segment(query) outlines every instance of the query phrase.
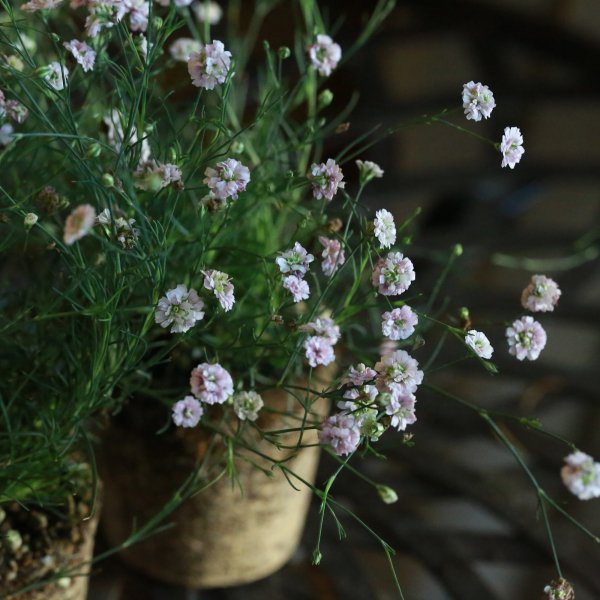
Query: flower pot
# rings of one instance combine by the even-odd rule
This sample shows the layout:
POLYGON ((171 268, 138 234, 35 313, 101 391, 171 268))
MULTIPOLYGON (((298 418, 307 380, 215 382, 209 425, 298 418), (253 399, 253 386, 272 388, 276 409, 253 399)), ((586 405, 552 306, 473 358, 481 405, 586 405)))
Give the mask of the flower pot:
MULTIPOLYGON (((121 552, 123 559, 135 568, 156 579, 190 588, 226 587, 248 583, 270 575, 286 563, 299 543, 311 495, 308 487, 292 477, 293 488, 280 469, 272 468, 272 462, 247 451, 237 452, 235 463, 238 482, 234 482, 226 475, 215 484, 188 499, 164 521, 175 525, 121 552), (255 464, 269 471, 269 477, 255 464)), ((115 545, 123 541, 131 531, 135 518, 140 525, 156 514, 190 473, 199 457, 204 455, 211 440, 203 430, 177 430, 171 435, 155 435, 113 426, 102 444, 102 462, 106 481, 104 531, 110 543, 115 545)), ((296 451, 280 449, 263 440, 252 429, 259 452, 276 460, 289 459, 286 466, 305 481, 314 482, 320 449, 317 445, 296 451)), ((282 390, 263 393, 266 406, 285 411, 297 405, 297 418, 301 417, 298 401, 282 390)), ((262 431, 299 426, 300 421, 264 412, 257 422, 262 431)), ((311 419, 321 421, 328 410, 328 401, 321 398, 313 403, 311 419)), ((280 436, 281 445, 292 446, 298 442, 298 432, 280 436)), ((317 444, 316 430, 308 430, 303 433, 302 444, 317 444)))
POLYGON ((14 503, 3 508, 3 517, 0 532, 4 542, 0 551, 0 598, 12 598, 20 600, 85 600, 87 595, 88 578, 94 545, 94 539, 99 517, 98 509, 91 517, 87 517, 88 505, 80 502, 74 506, 74 515, 68 520, 58 519, 54 513, 34 508, 26 509, 14 503), (49 580, 58 573, 68 573, 65 577, 40 585, 45 580, 49 580), (20 591, 32 587, 28 591, 20 591))

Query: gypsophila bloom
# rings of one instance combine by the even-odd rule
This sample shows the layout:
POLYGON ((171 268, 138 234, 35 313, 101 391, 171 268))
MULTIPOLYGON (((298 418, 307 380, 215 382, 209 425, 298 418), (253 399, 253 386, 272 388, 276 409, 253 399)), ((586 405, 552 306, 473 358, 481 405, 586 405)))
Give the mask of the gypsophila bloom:
POLYGON ((235 413, 240 420, 245 420, 254 421, 258 418, 258 413, 264 405, 262 397, 256 391, 243 391, 234 395, 233 404, 233 408, 235 413))
POLYGON ((29 112, 27 108, 17 100, 9 100, 5 102, 5 107, 6 116, 11 119, 18 124, 21 124, 25 122, 29 115, 29 112))
POLYGON ((67 245, 71 245, 86 235, 92 228, 95 223, 96 217, 96 213, 94 207, 88 204, 77 206, 66 219, 64 229, 63 240, 67 245))
MULTIPOLYGON (((174 0, 174 3, 176 7, 180 8, 189 6, 192 2, 194 0, 174 0)), ((163 6, 167 7, 171 4, 171 0, 156 0, 157 3, 163 6)))
POLYGON ((311 336, 305 340, 303 346, 305 350, 305 354, 310 366, 314 368, 318 365, 322 365, 326 366, 335 360, 335 355, 332 344, 330 339, 322 336, 311 336))
POLYGON ((337 43, 333 42, 332 38, 327 35, 317 35, 315 43, 308 47, 309 57, 313 66, 317 69, 318 73, 323 76, 329 76, 334 68, 336 68, 341 57, 341 48, 337 43))
POLYGON ((179 38, 169 46, 169 51, 171 56, 175 61, 188 62, 189 59, 192 53, 198 53, 202 48, 201 42, 191 38, 179 38))
POLYGON ((546 332, 541 325, 530 316, 525 316, 513 322, 511 326, 506 329, 506 336, 509 347, 509 353, 514 356, 519 360, 536 360, 546 344, 547 338, 546 332))
POLYGON ((132 249, 135 245, 139 236, 139 229, 135 228, 134 225, 136 223, 135 219, 127 219, 120 217, 115 220, 115 226, 117 230, 117 241, 126 249, 132 249))
POLYGON ((201 87, 208 90, 212 90, 216 85, 225 83, 231 66, 231 52, 225 50, 222 42, 214 39, 213 43, 204 45, 198 52, 193 52, 188 61, 188 71, 192 79, 192 84, 197 87, 201 87))
POLYGON ((340 168, 333 159, 328 159, 326 163, 312 164, 307 177, 311 182, 313 195, 316 199, 326 198, 330 202, 339 189, 345 188, 345 182, 343 182, 343 174, 340 168))
POLYGON ((203 23, 206 22, 212 25, 218 24, 223 15, 223 11, 219 4, 210 0, 201 0, 200 2, 193 5, 193 10, 197 20, 203 23))
POLYGON ((575 593, 573 588, 567 580, 563 578, 557 579, 559 580, 551 581, 550 585, 544 587, 544 592, 547 600, 575 600, 575 593))
POLYGON ((128 6, 124 0, 88 0, 85 5, 89 11, 85 24, 87 34, 91 37, 96 37, 105 28, 112 28, 115 24, 119 23, 128 12, 128 6))
POLYGON ((362 385, 366 382, 372 380, 376 377, 377 373, 374 369, 367 367, 362 363, 359 363, 356 367, 352 366, 349 368, 347 373, 341 381, 342 385, 351 383, 356 386, 362 385))
POLYGON ((376 211, 376 217, 374 221, 374 233, 382 248, 389 248, 396 242, 396 229, 393 216, 390 212, 385 209, 380 210, 376 211))
POLYGON ((407 392, 399 392, 395 393, 385 393, 381 395, 382 401, 384 405, 385 413, 391 417, 390 425, 400 431, 404 431, 408 425, 415 423, 417 419, 415 413, 415 407, 416 399, 413 393, 407 392))
POLYGON ((218 163, 213 167, 208 167, 205 171, 205 178, 202 182, 207 185, 215 196, 221 200, 225 201, 229 198, 236 200, 239 193, 244 191, 250 179, 250 173, 249 169, 236 159, 230 158, 218 163))
POLYGON ((327 317, 318 317, 315 321, 304 324, 298 329, 301 331, 315 334, 315 335, 323 337, 329 340, 332 345, 336 344, 340 337, 340 328, 335 324, 334 320, 327 317))
POLYGON ((339 240, 327 238, 323 236, 319 236, 319 242, 323 245, 324 249, 321 255, 323 259, 321 267, 324 274, 329 277, 345 262, 345 254, 343 249, 339 240))
POLYGON ((520 160, 525 151, 523 147, 523 137, 519 128, 515 127, 506 127, 500 145, 500 150, 503 156, 501 166, 506 167, 507 166, 512 169, 520 160))
POLYGON ((404 350, 396 350, 381 357, 381 360, 375 364, 375 369, 378 373, 377 380, 378 389, 383 392, 388 392, 392 394, 411 393, 415 392, 418 385, 422 384, 424 373, 418 367, 418 361, 412 357, 404 350))
POLYGON ((475 330, 469 330, 465 337, 465 343, 474 351, 476 355, 484 359, 490 359, 493 353, 493 348, 485 334, 475 330))
POLYGON ((14 127, 10 124, 6 123, 0 127, 0 145, 5 146, 9 144, 14 141, 14 127))
POLYGON ((524 308, 534 312, 540 312, 553 311, 561 295, 561 291, 555 281, 543 275, 533 275, 529 284, 522 292, 521 303, 524 308))
POLYGON ((93 70, 97 53, 86 43, 75 39, 68 42, 64 42, 64 46, 73 56, 79 65, 81 65, 82 69, 86 72, 93 70))
POLYGON ((578 451, 568 455, 564 460, 566 464, 561 468, 561 477, 564 484, 569 490, 573 494, 581 500, 587 500, 600 497, 600 462, 595 462, 592 457, 582 452, 578 451))
POLYGON ((191 373, 190 382, 191 390, 195 397, 207 404, 223 404, 233 393, 233 382, 231 376, 222 366, 218 364, 200 363, 191 373))
POLYGON ((479 121, 483 118, 489 118, 495 106, 495 102, 493 94, 488 86, 471 81, 463 85, 463 89, 462 96, 464 113, 468 120, 479 121))
POLYGON ((305 280, 301 279, 295 275, 290 275, 283 278, 283 287, 291 293, 295 304, 310 297, 310 289, 308 284, 305 280))
POLYGON ((21 10, 28 12, 34 12, 42 10, 49 10, 54 8, 60 5, 63 0, 31 0, 21 6, 21 10))
POLYGON ((155 160, 151 160, 140 164, 133 175, 135 187, 148 191, 156 192, 172 184, 181 182, 182 178, 181 170, 175 165, 168 163, 159 163, 155 160))
POLYGON ((330 446, 333 452, 338 455, 346 455, 356 450, 360 442, 360 430, 356 421, 353 416, 344 414, 338 414, 329 416, 322 424, 321 429, 318 433, 319 442, 330 446))
POLYGON ((404 306, 382 314, 382 334, 390 339, 395 341, 407 339, 413 334, 418 323, 418 317, 409 305, 404 306))
POLYGON ((194 326, 196 322, 204 319, 204 303, 197 293, 195 289, 189 289, 183 284, 179 284, 177 287, 166 292, 165 296, 159 300, 155 314, 155 322, 165 329, 171 324, 171 333, 184 333, 194 326))
POLYGON ((344 413, 353 413, 354 417, 359 419, 359 414, 362 409, 372 407, 380 393, 379 392, 375 385, 363 385, 365 386, 350 389, 345 392, 343 396, 344 400, 337 402, 337 407, 341 409, 344 413))
POLYGON ((68 79, 69 71, 66 66, 62 65, 58 62, 55 61, 46 66, 43 78, 53 89, 60 91, 64 89, 68 79))
POLYGON ((26 228, 30 228, 34 226, 37 223, 38 219, 38 215, 34 213, 30 212, 25 215, 24 220, 24 224, 26 228))
POLYGON ((223 310, 227 312, 231 310, 235 302, 234 293, 234 287, 229 277, 226 273, 216 270, 202 271, 204 278, 204 287, 209 290, 212 290, 214 294, 217 298, 223 310))
POLYGON ((131 31, 138 32, 144 32, 147 30, 149 13, 149 2, 146 0, 123 0, 127 11, 129 15, 129 22, 131 31))
POLYGON ((415 279, 415 274, 412 262, 409 258, 405 257, 399 252, 390 252, 385 259, 380 258, 372 274, 372 282, 374 286, 378 288, 378 292, 383 295, 398 295, 404 293, 415 279))
POLYGON ((360 180, 363 185, 367 183, 374 178, 379 178, 383 177, 384 172, 379 165, 373 162, 369 161, 356 160, 355 162, 359 170, 360 180))
POLYGON ((299 242, 295 242, 294 247, 291 249, 284 252, 280 252, 278 257, 275 260, 282 274, 290 273, 295 275, 299 278, 303 278, 306 273, 308 272, 310 263, 314 261, 314 256, 308 252, 299 242))
POLYGON ((199 422, 204 412, 201 404, 197 399, 190 395, 175 403, 172 409, 172 417, 173 421, 177 426, 186 427, 195 427, 199 422))

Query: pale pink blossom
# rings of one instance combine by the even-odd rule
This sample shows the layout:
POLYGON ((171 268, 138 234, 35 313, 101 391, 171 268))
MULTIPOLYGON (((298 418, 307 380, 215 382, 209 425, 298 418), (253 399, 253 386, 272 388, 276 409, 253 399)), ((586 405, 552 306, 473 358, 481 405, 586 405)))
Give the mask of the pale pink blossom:
POLYGON ((465 337, 465 342, 473 351, 478 357, 485 359, 491 359, 493 352, 493 348, 488 338, 484 333, 474 330, 469 330, 465 337))
POLYGON ((217 404, 223 404, 233 393, 233 382, 229 373, 219 364, 200 363, 191 373, 190 382, 191 390, 195 397, 205 403, 210 405, 217 404))
POLYGON ((202 23, 208 23, 211 25, 215 25, 219 23, 223 15, 223 10, 218 3, 210 0, 200 0, 200 2, 194 4, 192 8, 198 21, 202 23))
POLYGON ((378 164, 371 161, 356 160, 355 163, 359 170, 360 180, 363 185, 367 183, 374 178, 382 178, 384 173, 384 172, 378 164))
POLYGON ((380 361, 375 365, 375 369, 378 373, 377 380, 378 389, 383 392, 388 392, 393 394, 404 393, 414 393, 423 380, 424 375, 422 370, 419 369, 418 361, 412 357, 404 350, 397 350, 381 357, 380 361))
POLYGON ((330 339, 322 336, 311 336, 305 340, 303 346, 305 350, 305 354, 310 366, 314 368, 318 365, 327 365, 335 360, 335 355, 332 344, 330 339))
POLYGON ((264 402, 261 396, 255 391, 242 391, 234 395, 233 402, 233 408, 235 413, 240 420, 256 421, 259 412, 264 405, 264 402))
POLYGON ((331 37, 327 35, 321 34, 316 36, 316 41, 308 49, 308 53, 312 64, 317 70, 320 75, 325 76, 329 76, 334 68, 336 68, 341 57, 341 49, 339 45, 333 41, 331 37))
POLYGON ((362 385, 366 382, 372 380, 376 377, 377 373, 374 369, 367 367, 362 363, 359 363, 356 367, 350 366, 345 376, 340 383, 345 384, 352 384, 356 386, 362 385))
POLYGON ((318 433, 319 442, 330 446, 332 451, 338 455, 346 455, 355 451, 360 442, 360 427, 353 415, 341 414, 329 416, 322 424, 321 429, 318 433))
POLYGON ((326 163, 317 164, 313 163, 310 168, 307 178, 311 181, 313 194, 314 198, 319 199, 324 198, 331 201, 338 190, 345 188, 345 182, 343 182, 343 174, 339 166, 333 159, 328 159, 326 163))
POLYGON ((63 238, 66 245, 71 245, 89 233, 94 225, 96 220, 96 213, 94 207, 88 204, 84 204, 76 207, 67 218, 65 222, 63 238))
POLYGON ((379 394, 377 387, 373 385, 365 385, 361 387, 352 388, 346 391, 343 396, 344 400, 337 402, 337 407, 345 413, 352 413, 357 419, 361 410, 365 408, 369 408, 374 406, 379 394))
POLYGON ((48 10, 53 9, 57 7, 61 4, 63 0, 31 0, 20 6, 22 10, 28 12, 36 12, 42 10, 48 10))
POLYGON ((280 252, 275 261, 279 268, 281 273, 285 275, 289 273, 301 278, 307 273, 310 267, 310 263, 314 261, 314 256, 308 252, 299 242, 295 242, 294 247, 291 249, 284 252, 280 252))
POLYGON ((319 242, 323 245, 324 249, 321 255, 323 259, 321 267, 324 274, 329 277, 345 262, 345 254, 343 249, 339 240, 327 238, 323 236, 319 236, 319 242))
POLYGON ((307 323, 299 327, 299 331, 311 333, 315 335, 323 337, 329 340, 332 345, 336 344, 340 337, 340 328, 335 323, 333 319, 326 317, 318 317, 315 321, 307 323))
POLYGON ((547 335, 541 324, 536 321, 530 316, 524 316, 519 319, 514 321, 511 326, 506 329, 506 336, 509 347, 509 353, 514 356, 519 360, 536 360, 546 344, 547 339, 547 335))
POLYGON ((213 40, 213 43, 204 45, 199 52, 193 52, 188 61, 188 71, 192 79, 192 84, 211 91, 217 85, 223 84, 226 80, 231 67, 231 52, 225 50, 223 43, 217 40, 213 40))
POLYGON ((244 191, 250 179, 250 173, 249 169, 236 159, 230 158, 218 163, 213 167, 208 167, 205 171, 205 178, 202 182, 207 185, 215 196, 224 202, 229 198, 235 200, 238 198, 238 194, 244 191))
POLYGON ((150 160, 139 165, 133 176, 135 187, 148 191, 156 192, 172 184, 181 184, 182 176, 181 170, 177 166, 170 163, 159 163, 154 160, 150 160))
POLYGON ((18 124, 23 124, 27 119, 29 115, 29 112, 27 108, 17 100, 8 100, 4 105, 6 116, 11 119, 18 124))
POLYGON ((533 275, 529 284, 522 292, 521 303, 524 308, 534 312, 540 312, 553 311, 561 295, 561 291, 556 282, 544 275, 533 275))
POLYGON ((407 426, 416 422, 415 405, 416 399, 413 393, 404 391, 399 393, 386 393, 381 395, 383 400, 385 413, 391 417, 390 425, 400 431, 405 430, 407 426))
POLYGON ((592 457, 580 451, 578 451, 568 455, 564 460, 566 464, 562 467, 561 474, 562 481, 572 494, 576 495, 581 500, 587 500, 600 497, 600 463, 595 461, 592 457))
POLYGON ((217 270, 202 271, 204 278, 204 287, 209 290, 212 290, 215 296, 218 300, 223 310, 227 312, 231 310, 235 302, 234 293, 234 287, 229 276, 225 273, 217 270))
POLYGON ((87 34, 91 37, 96 37, 105 28, 111 28, 122 20, 129 10, 129 8, 125 0, 90 0, 85 4, 89 11, 85 24, 87 34))
POLYGON ((75 39, 68 42, 64 42, 64 46, 73 56, 77 62, 77 63, 81 65, 82 69, 86 72, 93 70, 97 53, 86 43, 75 39))
POLYGON ((304 280, 295 275, 290 275, 283 278, 283 287, 291 293, 295 303, 297 303, 307 299, 310 297, 310 289, 308 283, 304 280))
POLYGON ((171 324, 171 333, 184 333, 193 327, 196 323, 204 318, 204 303, 195 290, 190 288, 189 290, 183 283, 170 290, 159 300, 155 314, 155 322, 165 329, 171 324))
POLYGON ((198 400, 189 394, 182 400, 175 403, 172 410, 172 418, 174 423, 178 426, 191 428, 197 426, 204 412, 202 406, 198 400))
POLYGON ((383 295, 398 295, 404 293, 415 279, 415 273, 412 261, 399 252, 390 252, 386 258, 380 258, 372 274, 372 283, 377 288, 379 293, 383 295))
POLYGON ((389 248, 396 242, 396 229, 393 216, 390 212, 385 209, 381 209, 376 212, 376 217, 374 221, 374 233, 382 248, 389 248))
POLYGON ((202 48, 202 43, 192 38, 185 38, 183 37, 178 39, 170 45, 169 50, 171 56, 174 60, 187 63, 192 53, 198 53, 202 48))
POLYGON ((123 0, 127 11, 129 15, 129 24, 131 31, 138 32, 144 32, 147 30, 149 14, 149 4, 148 0, 123 0))
POLYGON ((520 160, 525 151, 523 147, 524 140, 519 128, 515 127, 506 127, 500 145, 500 150, 503 156, 501 165, 503 168, 507 166, 512 169, 520 160))
POLYGON ((382 334, 390 339, 395 341, 407 339, 413 334, 418 323, 418 316, 410 306, 406 305, 399 308, 396 308, 391 311, 385 312, 382 316, 382 334))
POLYGON ((462 96, 464 113, 468 120, 481 121, 482 117, 486 119, 490 117, 493 110, 496 105, 493 94, 487 85, 471 81, 463 85, 463 89, 462 96))

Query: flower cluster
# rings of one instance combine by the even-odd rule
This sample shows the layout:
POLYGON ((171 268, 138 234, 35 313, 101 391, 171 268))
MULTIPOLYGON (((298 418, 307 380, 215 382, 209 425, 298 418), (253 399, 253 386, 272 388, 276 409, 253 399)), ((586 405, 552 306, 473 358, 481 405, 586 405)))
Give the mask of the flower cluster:
POLYGON ((335 355, 333 347, 338 341, 340 336, 340 330, 333 320, 327 317, 319 317, 315 321, 304 324, 300 327, 300 331, 314 334, 307 338, 304 342, 305 355, 310 366, 314 368, 320 365, 327 365, 335 360, 335 355))
POLYGON ((314 256, 308 252, 299 242, 295 242, 293 248, 284 252, 280 252, 275 261, 283 277, 283 287, 291 293, 295 303, 308 299, 310 295, 310 290, 308 284, 304 279, 310 267, 310 263, 314 261, 314 256))
POLYGON ((229 75, 231 64, 231 52, 227 51, 221 41, 213 40, 212 44, 207 44, 203 46, 197 51, 192 51, 187 61, 188 71, 192 80, 193 85, 209 90, 213 90, 216 86, 224 83, 229 75))

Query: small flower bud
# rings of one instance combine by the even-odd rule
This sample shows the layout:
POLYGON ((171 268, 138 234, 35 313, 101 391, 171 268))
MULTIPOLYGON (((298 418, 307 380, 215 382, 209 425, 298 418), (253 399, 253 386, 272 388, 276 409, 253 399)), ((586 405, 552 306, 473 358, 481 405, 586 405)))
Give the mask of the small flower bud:
POLYGON ((155 15, 153 19, 153 24, 156 31, 160 30, 162 28, 164 24, 164 20, 159 16, 155 15))
POLYGON ((330 105, 333 100, 334 96, 333 92, 329 89, 325 89, 319 94, 318 99, 318 105, 319 109, 325 108, 330 105))
POLYGON ((57 580, 57 585, 62 588, 65 589, 69 588, 71 585, 72 581, 70 577, 63 577, 57 580))
POLYGON ((169 150, 168 155, 168 162, 171 163, 175 164, 179 162, 177 158, 177 153, 175 149, 176 148, 171 147, 169 150))
POLYGON ((238 140, 234 140, 231 145, 231 149, 232 153, 237 154, 241 154, 244 152, 245 148, 244 144, 242 141, 238 140))
POLYGON ((398 501, 398 496, 396 492, 391 488, 387 486, 383 485, 378 485, 376 489, 382 501, 387 504, 391 504, 398 501))
POLYGON ((101 177, 101 181, 103 186, 108 187, 113 187, 115 182, 114 178, 111 174, 107 173, 104 173, 101 177))
POLYGON ((10 529, 5 535, 5 539, 6 545, 10 551, 14 553, 20 549, 23 544, 23 540, 18 530, 10 529))
POLYGON ((10 55, 5 57, 6 64, 15 70, 21 72, 24 70, 24 64, 20 57, 16 55, 10 55))
POLYGON ((283 60, 287 59, 291 56, 291 52, 290 48, 286 46, 281 46, 278 50, 279 57, 283 60))
POLYGON ((90 159, 99 157, 102 151, 101 145, 97 143, 92 143, 94 144, 91 144, 86 152, 86 158, 90 159))
POLYGON ((319 565, 322 559, 322 555, 320 551, 317 549, 313 552, 312 560, 312 564, 315 565, 319 565))
POLYGON ((461 244, 457 244, 453 246, 452 252, 455 257, 458 257, 462 255, 463 253, 463 247, 461 244))
POLYGON ((31 229, 37 222, 38 220, 38 215, 35 214, 30 212, 25 215, 24 220, 24 224, 27 230, 31 229))

